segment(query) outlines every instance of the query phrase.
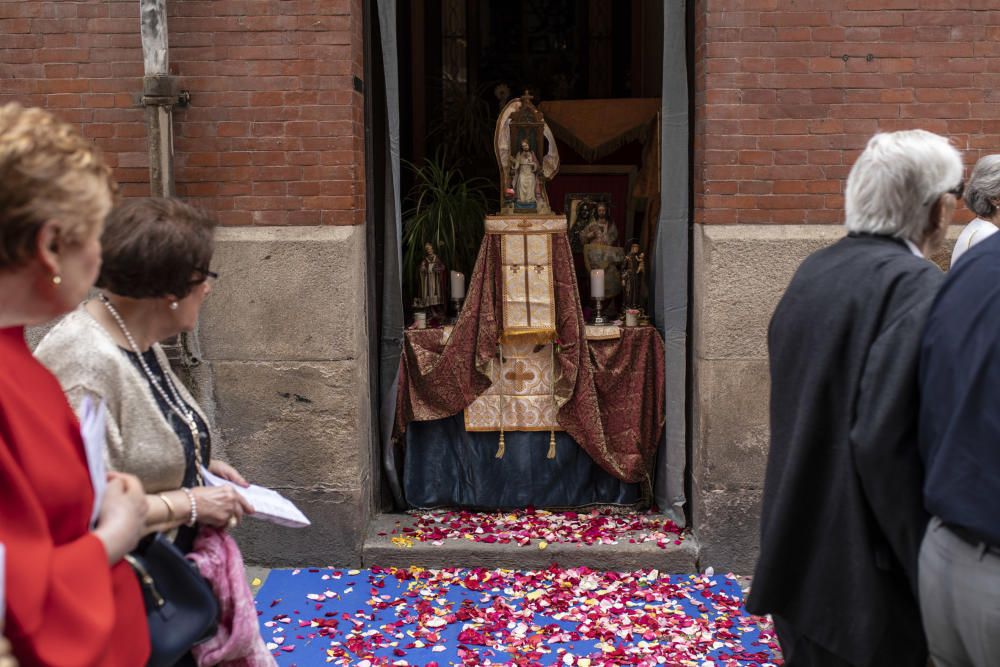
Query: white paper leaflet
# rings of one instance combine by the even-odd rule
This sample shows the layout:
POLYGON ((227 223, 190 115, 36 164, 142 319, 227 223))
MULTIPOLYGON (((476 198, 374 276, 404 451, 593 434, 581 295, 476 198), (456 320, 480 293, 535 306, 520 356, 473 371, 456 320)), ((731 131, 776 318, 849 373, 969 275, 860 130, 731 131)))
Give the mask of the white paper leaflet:
POLYGON ((246 516, 265 520, 288 527, 305 527, 312 524, 295 504, 274 490, 256 485, 242 487, 209 472, 206 468, 202 467, 202 474, 206 486, 213 486, 230 485, 239 493, 253 506, 255 513, 246 516))

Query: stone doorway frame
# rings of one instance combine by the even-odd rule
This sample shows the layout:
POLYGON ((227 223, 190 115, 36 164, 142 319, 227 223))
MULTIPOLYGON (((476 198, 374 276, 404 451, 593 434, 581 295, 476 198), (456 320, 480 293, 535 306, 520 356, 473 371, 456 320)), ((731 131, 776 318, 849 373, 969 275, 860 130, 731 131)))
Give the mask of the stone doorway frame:
MULTIPOLYGON (((692 142, 694 37, 694 0, 664 3, 663 30, 663 84, 661 120, 661 202, 671 202, 661 206, 657 242, 659 270, 650 275, 651 299, 667 345, 666 376, 666 450, 672 462, 657 467, 656 495, 661 508, 681 524, 689 524, 692 493, 691 409, 692 403, 690 317, 692 260, 691 251, 692 232, 691 201, 693 168, 692 142), (667 165, 684 165, 681 169, 667 174, 667 165)), ((394 340, 381 321, 385 303, 384 280, 387 219, 392 215, 399 225, 399 211, 388 206, 384 197, 387 187, 398 187, 399 174, 387 160, 398 147, 398 117, 394 148, 390 133, 393 120, 384 113, 385 94, 369 81, 385 87, 380 40, 377 31, 381 0, 363 0, 365 81, 361 83, 365 98, 366 199, 367 299, 372 420, 377 425, 389 404, 378 399, 387 377, 386 369, 379 370, 380 342, 394 340)), ((390 491, 382 469, 377 466, 385 445, 378 428, 373 428, 371 442, 377 467, 372 470, 372 501, 375 514, 391 504, 390 491)))

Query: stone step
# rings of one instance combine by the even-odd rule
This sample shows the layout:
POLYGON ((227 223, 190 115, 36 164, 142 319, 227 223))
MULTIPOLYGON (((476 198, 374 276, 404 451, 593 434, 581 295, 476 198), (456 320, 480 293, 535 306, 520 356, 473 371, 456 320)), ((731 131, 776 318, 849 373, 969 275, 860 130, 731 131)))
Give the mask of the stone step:
POLYGON ((555 563, 563 567, 588 567, 595 570, 610 571, 628 571, 640 569, 656 569, 663 573, 697 573, 698 546, 696 539, 688 533, 678 546, 672 543, 661 549, 655 542, 629 543, 626 539, 617 545, 597 544, 552 543, 541 549, 537 541, 525 546, 515 544, 483 543, 465 539, 444 540, 440 545, 412 540, 405 546, 393 542, 392 538, 407 535, 399 529, 414 524, 415 518, 405 514, 383 514, 372 520, 363 548, 362 557, 364 566, 441 568, 448 567, 523 569, 543 569, 555 563))

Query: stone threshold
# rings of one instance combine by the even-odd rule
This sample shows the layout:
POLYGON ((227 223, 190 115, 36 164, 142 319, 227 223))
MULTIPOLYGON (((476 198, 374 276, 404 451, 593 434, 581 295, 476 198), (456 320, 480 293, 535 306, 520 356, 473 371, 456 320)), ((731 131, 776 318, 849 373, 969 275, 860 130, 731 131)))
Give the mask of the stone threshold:
POLYGON ((655 569, 668 574, 696 573, 699 549, 696 538, 688 532, 678 546, 672 543, 661 549, 655 542, 630 543, 625 539, 618 545, 565 543, 550 543, 542 550, 537 540, 525 546, 515 544, 481 543, 466 539, 444 539, 440 545, 412 540, 409 547, 392 542, 392 537, 407 536, 400 529, 414 524, 416 518, 407 514, 380 514, 370 522, 362 552, 363 566, 444 568, 448 567, 520 569, 541 570, 555 563, 563 567, 584 567, 604 571, 630 571, 640 569, 655 569))

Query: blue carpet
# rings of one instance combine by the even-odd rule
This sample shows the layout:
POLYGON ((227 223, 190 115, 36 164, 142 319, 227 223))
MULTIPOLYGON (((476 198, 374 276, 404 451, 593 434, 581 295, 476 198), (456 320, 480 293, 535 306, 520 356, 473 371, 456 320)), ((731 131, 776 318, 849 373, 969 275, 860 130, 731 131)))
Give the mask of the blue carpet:
POLYGON ((571 665, 588 666, 623 665, 669 664, 722 667, 757 667, 780 664, 772 631, 762 631, 758 619, 746 615, 738 582, 723 576, 612 574, 554 568, 541 572, 462 570, 433 571, 312 569, 272 571, 256 597, 263 638, 282 667, 317 665, 571 665))

